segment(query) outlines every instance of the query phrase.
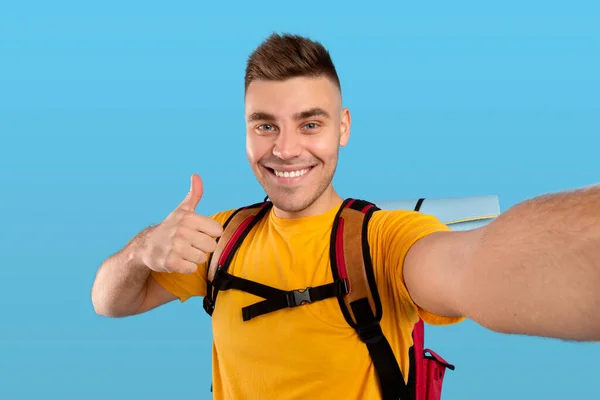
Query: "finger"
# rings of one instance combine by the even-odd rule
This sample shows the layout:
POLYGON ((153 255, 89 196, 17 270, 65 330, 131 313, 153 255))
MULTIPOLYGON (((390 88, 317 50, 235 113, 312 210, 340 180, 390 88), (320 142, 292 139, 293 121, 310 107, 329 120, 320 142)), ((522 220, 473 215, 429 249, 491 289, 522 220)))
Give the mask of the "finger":
POLYGON ((193 212, 196 208, 203 195, 203 186, 201 178, 198 174, 193 174, 191 177, 190 189, 187 195, 183 201, 178 208, 188 211, 193 212))
POLYGON ((165 268, 168 272, 172 272, 186 274, 196 273, 198 266, 196 263, 183 259, 180 255, 172 251, 165 262, 165 268))
POLYGON ((215 238, 205 233, 199 232, 195 230, 187 228, 183 228, 181 232, 183 239, 182 243, 183 245, 187 244, 192 246, 201 251, 206 253, 210 253, 214 252, 217 246, 217 242, 215 238))
POLYGON ((209 236, 213 238, 220 237, 223 233, 223 226, 213 219, 209 217, 204 216, 197 214, 189 214, 185 216, 182 224, 186 227, 195 231, 204 233, 209 236))
POLYGON ((180 252, 182 258, 197 265, 202 264, 206 262, 208 258, 205 252, 191 245, 187 245, 182 248, 180 252))

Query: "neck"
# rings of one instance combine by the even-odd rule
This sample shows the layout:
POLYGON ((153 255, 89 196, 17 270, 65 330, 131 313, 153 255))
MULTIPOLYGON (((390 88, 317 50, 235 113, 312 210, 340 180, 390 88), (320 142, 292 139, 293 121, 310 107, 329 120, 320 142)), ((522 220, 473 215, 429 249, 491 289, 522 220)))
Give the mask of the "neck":
POLYGON ((320 197, 305 209, 298 211, 284 211, 274 206, 273 211, 277 217, 286 219, 306 217, 314 216, 322 214, 328 211, 343 201, 343 200, 337 193, 331 185, 330 185, 320 197))

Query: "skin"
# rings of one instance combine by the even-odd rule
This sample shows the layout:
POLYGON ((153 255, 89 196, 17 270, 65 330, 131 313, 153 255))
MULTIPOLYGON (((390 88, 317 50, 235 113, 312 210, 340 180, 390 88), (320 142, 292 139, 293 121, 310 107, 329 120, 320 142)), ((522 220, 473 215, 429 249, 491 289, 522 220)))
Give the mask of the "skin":
MULTIPOLYGON (((421 307, 439 315, 464 316, 494 331, 577 340, 600 340, 600 320, 596 317, 600 300, 600 185, 587 188, 543 196, 525 201, 513 207, 484 227, 464 232, 444 232, 432 234, 419 241, 409 250, 402 269, 404 280, 413 300, 421 307)), ((349 142, 351 119, 349 111, 343 108, 339 88, 325 77, 313 78, 299 77, 279 82, 254 80, 248 87, 245 102, 247 156, 254 174, 274 204, 275 213, 282 218, 304 217, 323 213, 343 201, 332 186, 340 148, 349 142), (309 169, 308 173, 300 177, 276 177, 272 171, 290 171, 309 169)), ((144 230, 119 252, 106 260, 99 269, 92 291, 92 301, 98 314, 115 317, 139 314, 176 299, 151 278, 150 270, 193 273, 215 247, 216 240, 222 233, 222 228, 213 220, 194 212, 203 192, 199 175, 193 175, 189 193, 180 205, 159 225, 144 230)))
POLYGON ((198 263, 206 262, 207 254, 216 249, 216 240, 223 232, 223 228, 216 221, 194 212, 203 194, 202 180, 195 173, 191 179, 190 190, 184 199, 160 224, 147 228, 134 237, 123 249, 105 260, 98 270, 92 289, 92 302, 96 312, 100 315, 115 317, 123 317, 142 313, 174 300, 177 298, 159 285, 150 275, 151 271, 163 272, 196 273, 198 263))
MULTIPOLYGON (((342 108, 341 95, 336 85, 327 78, 294 78, 283 82, 255 81, 249 85, 246 95, 245 115, 247 123, 246 135, 248 160, 255 175, 274 204, 274 211, 279 217, 288 218, 316 215, 328 210, 343 201, 331 184, 337 165, 339 148, 348 144, 351 121, 349 110, 342 108), (309 167, 310 171, 305 176, 294 178, 276 178, 269 168, 288 172, 309 167)), ((159 285, 150 275, 151 271, 165 272, 196 273, 197 264, 203 263, 216 246, 216 239, 222 234, 223 228, 212 219, 194 212, 203 194, 202 180, 195 173, 191 179, 190 191, 180 205, 174 209, 164 221, 139 233, 122 250, 105 260, 98 270, 92 290, 92 301, 97 314, 113 317, 122 317, 144 313, 163 304, 173 301, 177 298, 159 285)))
POLYGON ((268 81, 254 81, 249 85, 246 96, 246 147, 249 163, 257 179, 273 203, 276 215, 285 218, 292 218, 320 214, 339 204, 343 200, 334 190, 332 182, 337 166, 339 149, 348 143, 350 133, 351 117, 348 109, 342 108, 341 95, 335 84, 325 77, 313 78, 299 77, 280 82, 268 81), (280 178, 275 175, 274 170, 283 171, 295 171, 309 169, 305 176, 293 178, 280 178))
POLYGON ((433 234, 416 243, 409 252, 405 265, 405 280, 414 300, 421 306, 435 313, 450 315, 463 315, 496 332, 547 337, 579 341, 600 341, 600 320, 597 315, 600 304, 600 204, 600 184, 579 189, 544 195, 519 203, 503 213, 487 226, 471 231, 433 234))

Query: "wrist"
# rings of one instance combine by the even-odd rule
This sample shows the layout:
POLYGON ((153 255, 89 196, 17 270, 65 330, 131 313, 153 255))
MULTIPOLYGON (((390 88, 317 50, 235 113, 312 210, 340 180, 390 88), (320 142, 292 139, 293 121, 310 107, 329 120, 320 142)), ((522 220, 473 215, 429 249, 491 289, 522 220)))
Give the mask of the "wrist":
MULTIPOLYGON (((152 243, 150 234, 155 228, 155 226, 151 226, 139 233, 130 243, 130 251, 127 252, 127 257, 126 264, 128 269, 141 270, 150 270, 152 255, 152 243)), ((149 273, 151 271, 145 271, 149 273)))

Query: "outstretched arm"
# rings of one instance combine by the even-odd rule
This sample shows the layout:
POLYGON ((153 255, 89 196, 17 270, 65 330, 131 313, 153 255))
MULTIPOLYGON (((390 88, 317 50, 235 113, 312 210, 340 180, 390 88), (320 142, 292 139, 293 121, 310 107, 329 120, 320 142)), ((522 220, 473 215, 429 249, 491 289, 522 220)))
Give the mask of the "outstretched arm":
POLYGON ((409 252, 404 269, 406 284, 416 303, 430 311, 448 315, 463 315, 494 331, 551 337, 573 340, 600 340, 600 185, 581 189, 542 196, 518 204, 505 212, 487 226, 472 231, 435 233, 419 241, 409 252))

